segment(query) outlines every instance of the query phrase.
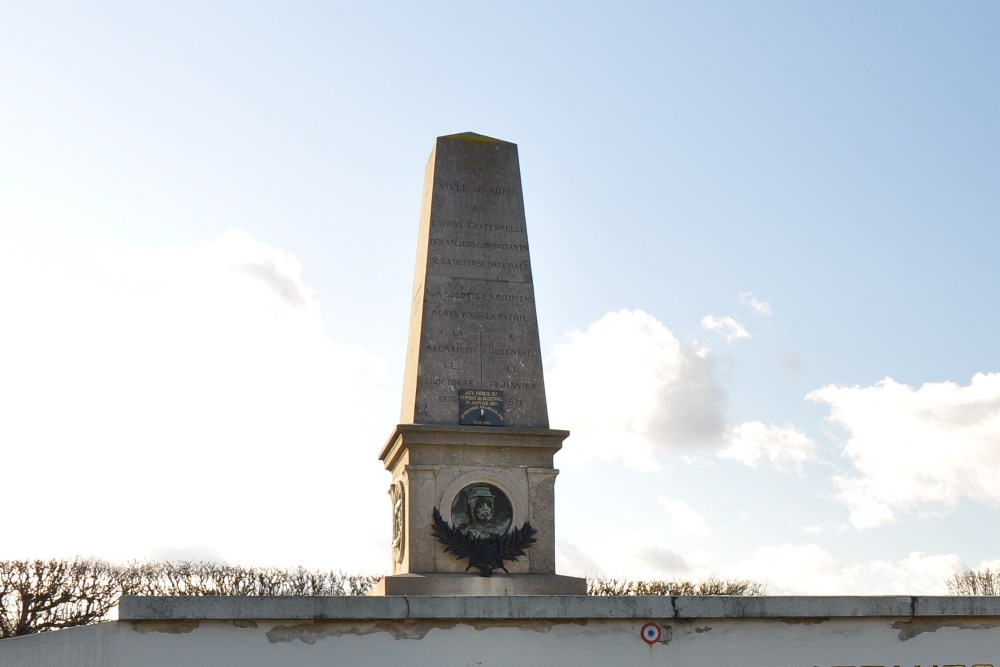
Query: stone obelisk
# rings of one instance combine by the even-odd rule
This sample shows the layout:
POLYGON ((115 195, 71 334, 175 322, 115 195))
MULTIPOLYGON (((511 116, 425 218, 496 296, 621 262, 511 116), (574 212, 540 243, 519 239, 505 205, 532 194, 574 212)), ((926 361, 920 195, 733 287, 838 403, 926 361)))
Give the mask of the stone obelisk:
POLYGON ((455 424, 459 389, 499 389, 505 393, 505 427, 548 427, 548 422, 530 258, 516 145, 468 133, 439 138, 427 168, 417 254, 401 423, 455 424))
POLYGON ((516 144, 472 133, 439 137, 427 165, 419 232, 401 418, 379 456, 392 475, 393 574, 379 583, 375 594, 584 594, 585 580, 555 575, 554 457, 569 432, 549 428, 528 242, 516 144))

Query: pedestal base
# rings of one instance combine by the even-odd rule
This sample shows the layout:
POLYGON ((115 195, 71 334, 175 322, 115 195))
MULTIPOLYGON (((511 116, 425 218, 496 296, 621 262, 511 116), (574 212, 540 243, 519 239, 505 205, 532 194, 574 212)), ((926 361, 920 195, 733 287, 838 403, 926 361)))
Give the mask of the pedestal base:
POLYGON ((396 546, 392 576, 411 574, 464 574, 468 562, 445 552, 445 548, 434 536, 431 528, 435 509, 454 527, 466 517, 452 514, 458 498, 458 508, 469 510, 464 492, 476 485, 492 487, 507 501, 506 520, 511 528, 518 528, 528 521, 536 531, 535 541, 521 558, 503 562, 510 574, 555 575, 554 485, 558 471, 553 468, 553 457, 568 435, 568 431, 540 428, 491 427, 447 425, 402 424, 397 426, 381 452, 380 458, 392 475, 393 539, 396 546))
POLYGON ((495 574, 489 577, 483 577, 472 574, 410 574, 384 576, 367 595, 374 596, 409 595, 434 596, 512 596, 565 595, 586 595, 587 587, 585 578, 543 574, 495 574))

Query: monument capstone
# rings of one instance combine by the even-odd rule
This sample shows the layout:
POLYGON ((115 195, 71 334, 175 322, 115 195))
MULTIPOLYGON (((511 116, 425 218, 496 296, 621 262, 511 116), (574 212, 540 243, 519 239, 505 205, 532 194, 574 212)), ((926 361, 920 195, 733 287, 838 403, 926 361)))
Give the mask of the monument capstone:
POLYGON ((570 433, 549 428, 530 257, 516 144, 470 133, 438 137, 426 169, 418 242, 400 422, 379 455, 391 475, 393 573, 378 584, 374 594, 584 594, 585 580, 555 574, 554 456, 570 433))

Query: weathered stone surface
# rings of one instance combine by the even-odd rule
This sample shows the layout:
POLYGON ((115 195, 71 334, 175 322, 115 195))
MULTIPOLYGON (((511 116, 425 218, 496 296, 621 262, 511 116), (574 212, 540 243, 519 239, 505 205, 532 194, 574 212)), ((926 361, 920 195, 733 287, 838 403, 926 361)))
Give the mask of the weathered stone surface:
MULTIPOLYGON (((688 616, 679 610, 681 598, 662 597, 617 597, 496 595, 492 596, 409 596, 314 598, 216 598, 122 599, 118 621, 0 640, 0 664, 4 667, 172 667, 179 665, 239 665, 243 667, 294 665, 301 667, 396 665, 439 667, 443 664, 542 665, 549 667, 579 667, 583 665, 709 665, 713 667, 870 665, 994 667, 1000 654, 1000 618, 987 612, 960 616, 911 616, 906 612, 925 599, 831 598, 759 598, 760 604, 743 608, 734 617, 688 616), (650 641, 647 630, 655 630, 659 637, 650 641)), ((965 601, 953 598, 938 600, 940 609, 966 607, 965 601)), ((991 602, 978 597, 967 607, 995 609, 991 602)))
POLYGON ((902 596, 826 597, 792 596, 747 597, 739 596, 680 596, 675 599, 676 615, 680 618, 815 618, 874 616, 908 616, 911 612, 912 598, 902 596))
POLYGON ((913 598, 913 615, 918 616, 980 616, 987 615, 1000 616, 1000 597, 994 596, 984 597, 962 596, 921 596, 913 598))
POLYGON ((459 424, 459 389, 503 390, 505 398, 505 427, 548 427, 548 419, 517 149, 517 145, 471 133, 439 137, 427 165, 417 253, 401 422, 423 424, 459 424))
MULTIPOLYGON (((119 618, 124 621, 252 619, 547 619, 801 619, 810 623, 833 618, 926 619, 934 621, 942 617, 995 624, 1000 616, 1000 598, 877 596, 657 597, 613 597, 574 595, 531 595, 500 597, 485 595, 466 595, 339 597, 143 597, 123 596, 119 604, 119 618)), ((455 580, 470 579, 453 575, 437 575, 455 580)), ((423 577, 409 576, 413 581, 423 577)), ((520 577, 529 582, 533 577, 520 577)))

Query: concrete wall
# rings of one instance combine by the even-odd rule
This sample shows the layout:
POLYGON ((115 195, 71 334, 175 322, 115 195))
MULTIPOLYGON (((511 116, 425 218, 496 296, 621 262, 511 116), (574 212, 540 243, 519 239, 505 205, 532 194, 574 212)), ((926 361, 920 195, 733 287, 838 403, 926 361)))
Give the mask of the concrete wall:
POLYGON ((125 598, 118 622, 0 641, 0 667, 240 666, 443 665, 648 665, 734 667, 783 666, 823 667, 858 666, 940 667, 986 665, 1000 667, 1000 600, 993 598, 595 598, 562 596, 554 597, 462 598, 437 597, 337 598, 125 598), (660 634, 659 641, 645 642, 640 631, 651 622, 650 635, 660 634))

